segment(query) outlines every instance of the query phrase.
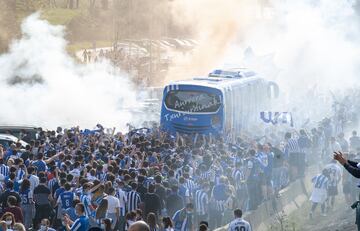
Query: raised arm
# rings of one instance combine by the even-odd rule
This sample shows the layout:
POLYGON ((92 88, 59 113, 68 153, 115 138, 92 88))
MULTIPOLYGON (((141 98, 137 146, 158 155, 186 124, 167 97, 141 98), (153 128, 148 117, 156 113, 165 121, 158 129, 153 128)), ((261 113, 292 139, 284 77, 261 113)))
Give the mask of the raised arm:
POLYGON ((359 169, 356 165, 358 164, 355 162, 347 160, 345 157, 344 158, 341 152, 334 152, 334 159, 338 161, 341 165, 343 165, 346 170, 352 175, 357 178, 360 178, 360 167, 359 169))

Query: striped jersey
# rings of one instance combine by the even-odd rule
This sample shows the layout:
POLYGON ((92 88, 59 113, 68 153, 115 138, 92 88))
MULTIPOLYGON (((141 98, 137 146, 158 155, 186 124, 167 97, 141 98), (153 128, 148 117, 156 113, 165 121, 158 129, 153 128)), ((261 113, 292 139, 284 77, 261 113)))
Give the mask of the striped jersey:
POLYGON ((5 177, 9 176, 9 167, 3 164, 1 165, 0 166, 0 174, 4 175, 5 177))
POLYGON ((215 200, 215 207, 216 211, 223 212, 225 211, 226 207, 226 200, 215 200))
POLYGON ((105 181, 106 177, 106 174, 104 172, 100 171, 99 171, 95 173, 97 174, 96 175, 97 179, 98 179, 102 182, 105 181))
POLYGON ((139 204, 141 203, 140 194, 133 190, 127 193, 127 210, 128 212, 133 211, 139 208, 139 204))
POLYGON ((321 189, 327 189, 328 187, 329 180, 328 179, 325 175, 321 174, 316 176, 312 179, 312 181, 314 184, 314 188, 321 189))
POLYGON ((336 187, 338 184, 341 178, 342 170, 339 166, 334 163, 332 163, 324 167, 329 171, 329 186, 331 186, 336 187))
POLYGON ((251 225, 246 221, 241 218, 237 218, 234 220, 229 224, 228 231, 251 231, 252 229, 251 230, 251 225))
POLYGON ((239 189, 242 184, 245 180, 245 176, 244 171, 243 171, 239 169, 235 169, 232 174, 232 178, 233 178, 235 184, 235 188, 238 189, 239 189))
POLYGON ((191 230, 192 222, 192 216, 185 213, 187 212, 185 211, 183 209, 181 210, 176 211, 172 218, 174 225, 174 231, 189 231, 191 230))
POLYGON ((92 201, 94 205, 99 206, 100 206, 100 205, 102 201, 107 195, 103 193, 103 194, 98 196, 98 197, 95 198, 95 201, 93 197, 93 201, 92 201))
POLYGON ((195 192, 195 210, 198 215, 205 215, 207 213, 208 203, 209 202, 207 193, 204 190, 200 189, 195 192))
POLYGON ((122 189, 118 189, 115 196, 119 199, 120 205, 120 216, 125 216, 126 214, 126 208, 127 198, 126 194, 122 189))
POLYGON ((185 182, 185 187, 189 190, 190 194, 191 196, 195 190, 197 186, 194 181, 190 179, 186 179, 185 182))
POLYGON ((52 179, 48 181, 48 186, 51 192, 54 193, 53 191, 54 187, 57 182, 57 178, 56 177, 52 178, 52 179))
POLYGON ((212 181, 214 178, 214 174, 213 172, 209 170, 209 171, 204 172, 200 174, 200 179, 204 181, 212 181))
POLYGON ((178 181, 179 179, 182 175, 182 169, 177 169, 175 172, 175 177, 178 181))
POLYGON ((93 215, 90 207, 91 205, 91 200, 89 196, 85 194, 81 194, 80 197, 81 204, 82 202, 85 208, 85 212, 86 216, 88 216, 89 217, 93 215))
POLYGON ((21 169, 19 169, 16 173, 16 180, 19 181, 23 179, 25 175, 25 171, 21 169))
POLYGON ((296 139, 292 139, 292 138, 288 140, 285 149, 286 147, 286 153, 288 154, 292 153, 296 153, 300 152, 300 147, 299 149, 298 141, 296 139))

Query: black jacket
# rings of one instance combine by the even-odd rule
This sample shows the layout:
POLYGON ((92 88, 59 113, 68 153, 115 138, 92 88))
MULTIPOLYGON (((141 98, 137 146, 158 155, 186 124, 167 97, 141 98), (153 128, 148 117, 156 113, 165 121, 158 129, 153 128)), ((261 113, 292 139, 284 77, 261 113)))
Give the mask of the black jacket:
POLYGON ((344 168, 352 175, 357 178, 360 178, 360 168, 357 167, 357 164, 359 163, 349 160, 348 159, 347 163, 344 164, 344 168))

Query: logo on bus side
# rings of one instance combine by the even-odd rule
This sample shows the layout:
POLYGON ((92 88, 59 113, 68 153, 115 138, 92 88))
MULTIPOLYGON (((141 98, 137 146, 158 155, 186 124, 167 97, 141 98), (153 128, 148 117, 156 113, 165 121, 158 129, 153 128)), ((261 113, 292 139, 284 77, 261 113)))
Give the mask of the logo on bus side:
POLYGON ((164 116, 166 120, 166 121, 170 121, 170 122, 175 119, 180 118, 186 114, 182 113, 178 112, 178 113, 165 114, 164 116))
POLYGON ((184 117, 184 121, 197 121, 198 119, 199 118, 188 117, 184 117))

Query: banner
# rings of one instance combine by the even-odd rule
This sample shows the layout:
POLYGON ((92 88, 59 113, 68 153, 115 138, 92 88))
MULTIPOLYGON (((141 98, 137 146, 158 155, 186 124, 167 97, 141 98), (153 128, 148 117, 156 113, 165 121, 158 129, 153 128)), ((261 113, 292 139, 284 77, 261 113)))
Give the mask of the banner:
POLYGON ((274 112, 262 111, 264 112, 260 112, 260 117, 262 121, 266 123, 270 123, 274 125, 281 124, 290 124, 291 128, 292 127, 294 126, 293 121, 292 114, 289 112, 274 112))

